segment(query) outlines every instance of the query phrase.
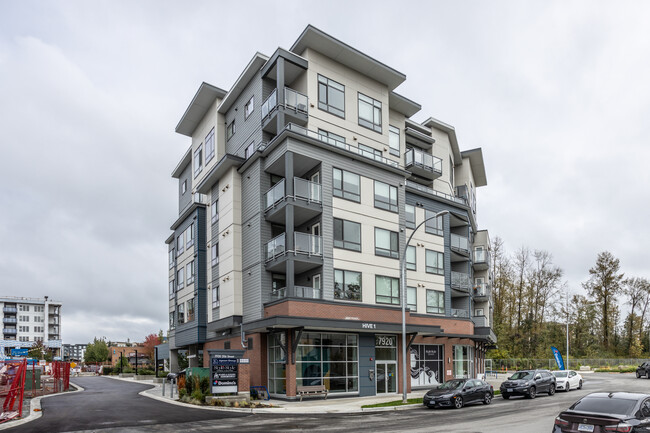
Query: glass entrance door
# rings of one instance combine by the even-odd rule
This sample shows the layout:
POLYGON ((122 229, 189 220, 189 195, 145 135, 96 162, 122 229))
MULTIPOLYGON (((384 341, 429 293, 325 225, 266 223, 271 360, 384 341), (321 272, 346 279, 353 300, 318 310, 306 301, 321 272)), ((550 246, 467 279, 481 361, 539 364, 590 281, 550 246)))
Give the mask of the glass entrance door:
POLYGON ((376 383, 377 387, 376 394, 397 393, 397 364, 393 362, 376 362, 376 383))

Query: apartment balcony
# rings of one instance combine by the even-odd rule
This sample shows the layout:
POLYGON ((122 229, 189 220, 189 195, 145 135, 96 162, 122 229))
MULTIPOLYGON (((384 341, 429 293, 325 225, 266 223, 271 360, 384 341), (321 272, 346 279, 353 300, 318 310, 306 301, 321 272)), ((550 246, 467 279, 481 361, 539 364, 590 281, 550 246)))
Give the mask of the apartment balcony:
POLYGON ((460 309, 450 309, 450 311, 451 317, 458 318, 469 318, 469 312, 468 310, 460 309))
POLYGON ((413 180, 418 180, 418 178, 423 178, 430 184, 442 175, 442 160, 439 158, 432 155, 413 148, 408 150, 404 155, 405 159, 405 168, 410 171, 413 175, 418 176, 413 180))
POLYGON ((478 249, 480 250, 475 249, 473 256, 473 265, 474 269, 478 271, 487 270, 490 264, 490 260, 491 260, 489 251, 485 249, 478 249))
POLYGON ((288 298, 297 298, 318 299, 322 299, 322 290, 317 288, 302 286, 294 286, 293 290, 289 290, 289 289, 285 287, 275 290, 271 291, 271 300, 276 300, 288 298))
POLYGON ((473 315, 472 320, 474 323, 475 327, 488 327, 488 318, 485 316, 474 316, 473 315))
POLYGON ((465 294, 469 294, 471 286, 470 275, 465 273, 459 272, 451 271, 451 288, 465 294))
POLYGON ((465 261, 469 259, 470 255, 470 247, 469 238, 452 233, 450 239, 450 247, 452 252, 451 259, 452 262, 465 261))
POLYGON ((8 324, 15 324, 17 323, 17 319, 14 317, 4 317, 3 319, 3 323, 8 324))
POLYGON ((406 185, 408 188, 412 188, 420 192, 431 196, 438 197, 451 201, 455 203, 467 206, 467 202, 465 198, 461 197, 454 196, 434 189, 412 181, 410 180, 406 180, 406 185))
POLYGON ((3 331, 4 334, 7 335, 16 335, 17 333, 17 329, 13 328, 4 328, 3 331))
POLYGON ((17 308, 15 307, 3 307, 3 313, 14 314, 18 313, 17 312, 17 308))
POLYGON ((484 283, 474 287, 473 292, 473 296, 476 302, 477 301, 488 301, 491 295, 491 290, 489 285, 484 283))
POLYGON ((278 134, 277 116, 280 112, 284 113, 285 123, 294 123, 303 126, 307 125, 308 117, 308 98, 307 96, 288 87, 284 87, 284 101, 279 101, 277 89, 272 92, 263 103, 261 107, 261 118, 263 130, 274 135, 278 134))
POLYGON ((58 317, 49 317, 48 324, 51 325, 57 325, 59 324, 59 320, 58 317))
POLYGON ((294 264, 294 271, 296 274, 301 273, 322 265, 323 261, 322 241, 322 237, 306 233, 294 232, 294 250, 288 250, 286 246, 286 233, 279 235, 266 244, 266 270, 273 272, 284 272, 286 263, 289 258, 293 258, 294 264))
POLYGON ((285 179, 280 181, 265 193, 265 216, 266 220, 277 224, 285 224, 286 204, 294 204, 294 225, 299 225, 318 216, 322 211, 322 198, 321 185, 302 178, 294 177, 293 182, 293 195, 287 195, 286 190, 285 179))

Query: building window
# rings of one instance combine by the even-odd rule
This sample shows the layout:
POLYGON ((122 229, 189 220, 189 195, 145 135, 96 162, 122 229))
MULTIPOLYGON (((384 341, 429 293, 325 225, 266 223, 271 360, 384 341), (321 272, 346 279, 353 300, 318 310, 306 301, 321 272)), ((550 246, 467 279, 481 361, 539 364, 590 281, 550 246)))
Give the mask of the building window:
POLYGON ((24 322, 28 322, 29 320, 29 316, 19 316, 19 321, 24 322))
POLYGON ((211 246, 211 266, 216 266, 219 262, 219 248, 218 243, 216 243, 211 246))
POLYGON ((246 159, 250 158, 253 154, 255 149, 254 146, 254 142, 251 142, 247 148, 245 150, 245 159, 246 159))
POLYGON ((335 218, 334 221, 334 247, 357 251, 361 252, 361 224, 341 219, 335 218))
POLYGON ((331 145, 343 148, 347 148, 346 141, 345 137, 325 130, 318 129, 319 140, 323 141, 331 145))
POLYGON ((36 322, 44 322, 44 317, 42 316, 34 316, 34 317, 33 321, 36 322))
POLYGON ((415 287, 407 287, 407 306, 410 310, 412 313, 417 312, 417 288, 415 287))
POLYGON ((229 140, 235 133, 235 120, 234 120, 229 124, 227 126, 227 140, 229 140))
POLYGON ((414 246, 408 246, 406 250, 406 269, 415 271, 417 270, 416 255, 416 247, 414 246))
POLYGON ((205 160, 206 164, 214 157, 215 151, 214 129, 213 127, 205 138, 205 160))
MULTIPOLYGON (((29 337, 25 336, 20 336, 19 339, 20 342, 27 342, 29 341, 29 337)), ((39 337, 37 337, 36 336, 35 341, 39 341, 39 337)), ((40 341, 42 341, 42 337, 41 336, 40 341)))
POLYGON ((282 347, 286 347, 286 332, 278 332, 280 333, 268 334, 268 361, 269 365, 268 372, 268 390, 270 394, 286 394, 286 365, 287 361, 286 354, 282 347))
POLYGON ((194 298, 193 298, 187 301, 187 322, 190 322, 194 320, 194 298))
POLYGON ((187 279, 187 283, 188 285, 193 283, 195 278, 195 262, 194 260, 187 264, 186 269, 187 279))
POLYGON ((185 323, 184 304, 185 303, 179 303, 177 307, 177 317, 178 323, 179 325, 185 323))
POLYGON ((19 326, 19 331, 22 332, 29 332, 29 326, 19 326))
POLYGON ((389 125, 389 144, 390 154, 396 156, 400 156, 400 132, 399 128, 389 125))
POLYGON ((444 255, 443 253, 431 250, 426 250, 425 264, 426 266, 426 272, 429 273, 441 275, 444 275, 444 255))
POLYGON ((44 306, 34 306, 34 312, 44 312, 44 306))
MULTIPOLYGON (((34 328, 34 332, 36 333, 40 333, 44 332, 44 327, 42 326, 35 326, 34 328)), ((29 329, 25 330, 28 332, 29 332, 29 329)))
POLYGON ((188 248, 194 244, 194 223, 191 223, 187 229, 186 230, 186 241, 187 239, 186 247, 188 248))
POLYGON ((474 377, 474 360, 473 347, 468 345, 453 345, 453 374, 455 378, 465 378, 474 377))
POLYGON ((359 125, 373 130, 379 133, 382 132, 382 103, 361 93, 358 93, 358 121, 359 125))
POLYGON ((334 298, 344 300, 361 301, 362 299, 361 293, 362 285, 362 274, 358 272, 343 270, 338 270, 334 269, 334 298))
POLYGON ((406 204, 405 207, 406 223, 406 227, 409 228, 415 228, 416 224, 416 219, 415 206, 406 204))
POLYGON ((345 87, 339 83, 318 74, 318 103, 319 109, 323 110, 343 118, 345 117, 345 87))
POLYGON ((453 189, 455 187, 454 180, 454 165, 452 160, 450 156, 449 162, 450 172, 450 184, 453 189))
POLYGON ((254 109, 254 94, 245 105, 244 109, 245 119, 246 119, 253 113, 254 109))
POLYGON ((360 202, 360 175, 335 168, 333 170, 333 196, 339 197, 357 202, 360 202))
POLYGON ((429 219, 425 223, 425 232, 438 235, 443 237, 443 216, 438 216, 437 218, 433 218, 436 213, 425 209, 425 219, 429 219))
POLYGON ((175 250, 173 249, 172 248, 169 252, 169 267, 170 269, 174 267, 175 263, 175 250))
POLYGON ((367 158, 382 161, 383 159, 382 153, 381 151, 366 145, 360 144, 358 146, 359 152, 361 155, 367 158))
POLYGON ((187 179, 186 179, 182 182, 181 189, 181 194, 184 195, 186 193, 187 189, 187 179))
POLYGON ((30 310, 30 306, 28 305, 19 305, 19 311, 24 312, 29 312, 30 310))
POLYGON ((169 283, 169 299, 173 299, 174 298, 175 288, 174 283, 175 285, 175 281, 172 279, 169 283))
POLYGON ((185 235, 185 232, 182 232, 177 239, 177 257, 181 255, 184 251, 185 245, 184 239, 185 235))
POLYGON ((394 258, 399 258, 398 245, 398 233, 383 229, 375 228, 375 254, 380 256, 384 256, 394 258))
POLYGON ((177 272, 177 290, 179 290, 183 288, 185 279, 184 276, 184 267, 181 267, 177 272))
POLYGON ((397 187, 375 180, 374 183, 374 207, 394 212, 398 212, 397 187))
POLYGON ((218 286, 212 288, 212 307, 213 309, 218 307, 220 306, 219 291, 219 286, 217 285, 218 286))
POLYGON ((427 290, 426 293, 427 313, 444 314, 445 310, 444 301, 444 292, 440 291, 432 290, 427 290))
POLYGON ((218 206, 218 200, 217 200, 212 204, 211 209, 211 223, 214 224, 218 221, 219 217, 218 206))
POLYGON ((194 154, 194 174, 195 178, 202 170, 203 166, 203 147, 201 144, 197 149, 194 154))
POLYGON ((400 305, 399 279, 385 276, 376 276, 375 291, 376 289, 376 303, 390 304, 395 305, 400 305))
POLYGON ((169 313, 169 329, 175 329, 175 311, 173 311, 169 313))

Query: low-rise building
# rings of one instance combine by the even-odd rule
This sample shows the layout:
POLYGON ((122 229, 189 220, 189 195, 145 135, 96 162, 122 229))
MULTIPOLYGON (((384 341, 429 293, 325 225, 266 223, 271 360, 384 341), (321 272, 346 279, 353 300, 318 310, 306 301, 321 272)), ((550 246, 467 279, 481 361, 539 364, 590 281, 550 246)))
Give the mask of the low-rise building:
POLYGON ((43 298, 34 298, 6 296, 0 298, 0 308, 3 327, 0 343, 0 356, 11 356, 11 348, 29 348, 36 342, 40 342, 46 347, 51 349, 54 357, 62 357, 61 346, 61 314, 62 302, 50 300, 47 296, 43 298))

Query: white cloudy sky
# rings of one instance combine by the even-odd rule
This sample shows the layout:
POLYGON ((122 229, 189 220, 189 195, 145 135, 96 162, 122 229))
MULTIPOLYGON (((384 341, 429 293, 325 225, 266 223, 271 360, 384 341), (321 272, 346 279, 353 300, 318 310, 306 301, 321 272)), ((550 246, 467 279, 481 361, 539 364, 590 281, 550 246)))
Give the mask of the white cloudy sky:
POLYGON ((423 110, 413 118, 421 122, 431 115, 455 126, 462 150, 482 146, 490 185, 479 191, 479 225, 504 238, 510 251, 522 245, 551 251, 576 292, 599 251, 608 250, 620 259, 625 274, 648 277, 648 165, 650 153, 650 3, 617 1, 440 1, 404 2, 299 1, 288 7, 279 1, 216 2, 124 1, 0 1, 0 291, 0 295, 48 296, 64 302, 63 336, 66 343, 88 342, 93 336, 136 340, 166 327, 167 277, 165 240, 177 209, 171 172, 190 141, 173 130, 202 80, 228 90, 256 51, 270 55, 279 46, 288 48, 309 23, 408 75, 398 92, 422 104, 423 110))

